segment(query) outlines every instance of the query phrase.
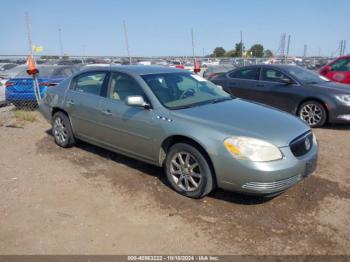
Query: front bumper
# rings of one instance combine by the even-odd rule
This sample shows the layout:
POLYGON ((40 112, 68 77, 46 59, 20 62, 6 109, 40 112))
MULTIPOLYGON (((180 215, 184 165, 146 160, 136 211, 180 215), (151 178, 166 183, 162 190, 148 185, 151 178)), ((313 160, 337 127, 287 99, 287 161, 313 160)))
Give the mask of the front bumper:
POLYGON ((338 104, 334 107, 328 108, 329 111, 328 122, 333 123, 350 123, 350 106, 347 106, 342 104, 338 104))
POLYGON ((289 188, 314 172, 317 165, 317 159, 318 145, 314 143, 309 152, 300 157, 295 157, 288 146, 280 149, 284 156, 281 160, 259 163, 246 160, 239 160, 233 159, 231 155, 227 152, 226 148, 212 158, 216 174, 217 182, 218 186, 223 189, 247 194, 260 195, 266 195, 281 192, 289 188))

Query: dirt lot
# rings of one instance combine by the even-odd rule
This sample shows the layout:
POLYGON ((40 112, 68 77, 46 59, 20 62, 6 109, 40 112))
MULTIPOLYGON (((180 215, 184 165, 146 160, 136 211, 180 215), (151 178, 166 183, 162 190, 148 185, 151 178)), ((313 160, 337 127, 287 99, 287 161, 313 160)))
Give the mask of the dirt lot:
POLYGON ((50 134, 50 127, 40 116, 24 117, 2 108, 0 115, 0 254, 204 254, 350 254, 350 125, 329 127, 315 130, 320 144, 319 166, 316 173, 283 194, 269 201, 262 199, 242 196, 218 190, 201 200, 188 199, 173 192, 165 183, 160 169, 107 151, 84 143, 70 149, 56 147, 50 134))

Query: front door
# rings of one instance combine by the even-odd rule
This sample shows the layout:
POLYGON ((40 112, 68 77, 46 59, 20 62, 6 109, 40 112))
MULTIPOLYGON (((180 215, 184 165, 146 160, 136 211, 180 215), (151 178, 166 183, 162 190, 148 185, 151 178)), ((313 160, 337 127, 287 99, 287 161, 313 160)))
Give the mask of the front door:
POLYGON ((147 102, 147 98, 142 89, 133 77, 123 73, 116 72, 111 74, 106 98, 102 99, 100 104, 101 112, 101 116, 100 120, 103 127, 103 142, 115 148, 120 151, 150 160, 154 161, 157 154, 154 149, 153 142, 157 130, 155 126, 156 120, 153 110, 140 107, 131 107, 126 104, 126 98, 129 96, 143 96, 147 102))

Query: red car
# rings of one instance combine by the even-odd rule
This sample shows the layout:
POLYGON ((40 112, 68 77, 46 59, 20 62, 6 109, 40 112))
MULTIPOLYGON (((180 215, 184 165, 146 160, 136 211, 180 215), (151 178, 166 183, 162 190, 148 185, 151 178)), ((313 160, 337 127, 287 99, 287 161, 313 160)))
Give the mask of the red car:
POLYGON ((324 76, 333 81, 334 81, 346 84, 350 84, 350 55, 346 56, 342 56, 329 63, 320 69, 320 74, 324 76))

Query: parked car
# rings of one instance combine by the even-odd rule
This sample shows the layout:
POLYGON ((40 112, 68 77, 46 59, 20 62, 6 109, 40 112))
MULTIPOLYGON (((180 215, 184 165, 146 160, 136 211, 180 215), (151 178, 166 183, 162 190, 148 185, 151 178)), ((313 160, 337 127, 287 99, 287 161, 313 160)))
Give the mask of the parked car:
POLYGON ((242 67, 215 78, 211 81, 223 87, 226 91, 235 96, 272 106, 291 113, 299 117, 312 127, 322 127, 326 122, 335 123, 339 123, 350 122, 350 90, 348 86, 337 83, 331 82, 326 78, 306 69, 297 66, 287 65, 258 65, 242 67))
POLYGON ((235 67, 232 65, 218 65, 216 66, 208 66, 206 70, 204 71, 203 76, 205 78, 209 80, 210 80, 215 77, 219 75, 223 74, 229 71, 234 69, 235 67))
POLYGON ((339 57, 326 65, 319 70, 320 74, 324 76, 333 81, 334 81, 346 84, 350 84, 350 55, 346 56, 343 56, 339 57))
POLYGON ((1 63, 0 66, 0 72, 3 71, 9 70, 19 65, 15 64, 16 63, 1 63))
POLYGON ((16 75, 24 70, 24 66, 20 65, 7 70, 1 71, 0 72, 0 106, 6 104, 5 89, 5 83, 11 78, 16 76, 16 75))
MULTIPOLYGON (((13 104, 17 107, 21 107, 29 105, 31 106, 36 104, 36 99, 33 87, 33 78, 27 74, 25 66, 21 72, 14 77, 8 80, 5 84, 5 93, 6 101, 13 104)), ((45 66, 43 65, 38 67, 39 71, 39 77, 40 95, 43 96, 48 88, 56 85, 66 78, 79 70, 79 69, 74 66, 45 66)))
POLYGON ((284 112, 232 97, 212 83, 199 76, 187 71, 171 68, 147 66, 114 66, 107 68, 96 68, 87 70, 67 79, 57 86, 49 89, 39 107, 42 113, 52 125, 54 139, 57 145, 66 148, 74 145, 79 139, 148 163, 165 168, 165 175, 174 190, 188 197, 199 198, 209 193, 216 187, 249 194, 274 194, 282 192, 313 172, 315 168, 318 148, 316 139, 309 127, 302 121, 284 112))

